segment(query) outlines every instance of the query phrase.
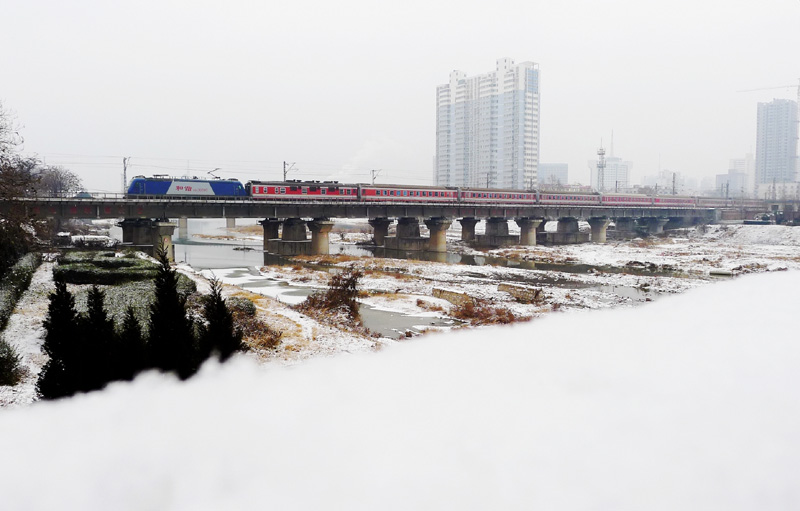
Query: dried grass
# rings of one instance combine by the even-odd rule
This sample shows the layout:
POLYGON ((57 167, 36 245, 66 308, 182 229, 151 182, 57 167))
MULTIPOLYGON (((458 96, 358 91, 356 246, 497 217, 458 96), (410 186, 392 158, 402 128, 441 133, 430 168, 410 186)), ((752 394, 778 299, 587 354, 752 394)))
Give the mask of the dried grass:
POLYGON ((469 322, 473 326, 496 324, 508 324, 516 322, 529 321, 531 317, 524 317, 518 316, 511 310, 501 307, 497 307, 484 300, 476 300, 472 301, 467 301, 451 309, 450 315, 457 319, 469 322))

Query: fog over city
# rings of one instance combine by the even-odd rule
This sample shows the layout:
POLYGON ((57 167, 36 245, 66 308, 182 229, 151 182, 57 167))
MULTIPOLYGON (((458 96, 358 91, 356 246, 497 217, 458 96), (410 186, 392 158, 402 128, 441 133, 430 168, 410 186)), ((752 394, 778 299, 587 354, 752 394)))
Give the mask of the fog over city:
POLYGON ((122 157, 132 157, 128 175, 161 173, 204 176, 218 167, 217 175, 242 179, 281 179, 284 161, 296 163, 292 178, 368 182, 371 169, 381 169, 381 182, 431 184, 435 143, 435 91, 455 68, 471 75, 492 71, 498 57, 539 63, 541 75, 540 162, 568 162, 571 182, 589 183, 587 160, 594 158, 602 139, 607 146, 613 129, 615 154, 633 162, 632 184, 662 168, 700 178, 728 171, 728 161, 755 152, 756 104, 776 98, 796 99, 797 86, 747 92, 738 91, 797 84, 800 69, 791 66, 800 43, 798 0, 638 2, 634 1, 494 2, 268 2, 142 1, 122 4, 87 0, 70 2, 12 0, 3 4, 0 62, 0 102, 15 113, 25 139, 24 152, 77 171, 90 190, 121 191, 122 157))

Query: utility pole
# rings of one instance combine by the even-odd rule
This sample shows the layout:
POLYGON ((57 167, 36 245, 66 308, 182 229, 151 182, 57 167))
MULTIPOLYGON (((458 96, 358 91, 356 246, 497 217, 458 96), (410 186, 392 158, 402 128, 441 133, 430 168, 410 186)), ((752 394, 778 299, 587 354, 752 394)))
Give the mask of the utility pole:
POLYGON ((371 172, 371 181, 373 186, 375 183, 376 178, 380 173, 383 170, 381 169, 372 169, 371 172))
POLYGON ((672 181, 672 195, 676 195, 676 174, 677 173, 673 172, 672 181))
POLYGON ((287 163, 285 160, 283 163, 283 181, 285 182, 287 179, 287 173, 292 170, 296 170, 294 168, 295 163, 293 163, 289 164, 287 169, 287 163))
POLYGON ((125 193, 127 190, 127 164, 130 159, 130 157, 124 157, 123 160, 123 174, 122 193, 125 193))

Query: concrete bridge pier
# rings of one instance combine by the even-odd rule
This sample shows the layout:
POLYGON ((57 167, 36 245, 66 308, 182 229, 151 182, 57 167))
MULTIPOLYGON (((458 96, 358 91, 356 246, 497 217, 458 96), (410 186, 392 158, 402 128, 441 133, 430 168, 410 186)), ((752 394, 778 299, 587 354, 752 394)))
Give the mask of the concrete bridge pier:
POLYGON ((571 234, 579 232, 578 219, 573 217, 564 217, 557 220, 557 233, 571 234))
POLYGON ((122 228, 123 234, 123 243, 129 243, 152 256, 156 255, 156 249, 159 245, 163 245, 167 252, 168 259, 174 262, 174 247, 172 241, 172 236, 177 225, 175 223, 159 219, 124 219, 118 225, 122 228))
POLYGON ((666 223, 663 228, 664 230, 677 229, 685 227, 685 217, 670 217, 666 223))
POLYGON ((276 218, 267 218, 258 222, 263 227, 264 235, 264 240, 273 239, 278 239, 280 236, 280 226, 284 222, 276 218))
POLYGON ((593 217, 588 219, 591 230, 591 241, 597 243, 605 243, 607 239, 607 228, 611 221, 608 217, 593 217))
POLYGON ((166 220, 162 221, 156 220, 152 222, 151 227, 154 247, 153 252, 155 256, 155 250, 159 245, 163 245, 167 252, 168 261, 174 262, 174 246, 172 242, 172 236, 176 227, 176 224, 166 220))
POLYGON ((396 229, 396 234, 398 238, 417 238, 421 237, 419 223, 419 219, 415 217, 402 217, 398 219, 398 223, 396 229))
POLYGON ((486 225, 485 234, 481 236, 476 236, 476 240, 478 245, 486 247, 497 247, 518 245, 519 241, 519 237, 510 235, 508 228, 508 219, 501 217, 491 217, 486 220, 486 225))
POLYGON ((300 218, 288 218, 283 222, 283 226, 281 236, 281 240, 285 242, 288 241, 307 241, 306 222, 300 218))
POLYGON ((178 239, 188 239, 188 218, 184 217, 178 218, 178 239))
POLYGON ((267 218, 258 222, 262 226, 263 230, 263 248, 265 251, 268 250, 268 243, 270 240, 279 239, 279 229, 283 221, 275 218, 267 218))
POLYGON ((335 223, 327 218, 316 218, 307 225, 312 234, 311 241, 311 251, 312 255, 324 255, 329 254, 329 234, 334 224, 335 223))
POLYGON ((557 229, 555 233, 548 233, 547 236, 548 241, 555 244, 574 244, 587 241, 589 240, 589 236, 585 233, 581 233, 579 230, 578 219, 574 217, 563 217, 558 219, 557 224, 557 229))
POLYGON ((536 238, 538 227, 543 223, 543 219, 537 219, 524 217, 522 218, 516 218, 515 221, 520 229, 520 235, 519 244, 526 246, 535 246, 537 241, 536 238))
POLYGON ((428 245, 428 250, 434 252, 446 252, 446 232, 452 223, 450 219, 440 217, 436 217, 425 220, 425 224, 428 228, 430 232, 430 237, 428 245))
POLYGON ((313 242, 307 239, 306 228, 306 222, 300 218, 288 218, 281 222, 276 219, 266 219, 260 222, 264 229, 264 250, 273 253, 287 256, 302 255, 310 255, 313 242), (277 239, 278 227, 282 222, 281 237, 277 239))
POLYGON ((486 227, 485 232, 486 236, 508 236, 509 233, 508 228, 508 220, 505 218, 501 218, 494 217, 486 219, 486 227))
POLYGON ((419 219, 415 217, 400 217, 396 227, 396 235, 392 237, 387 236, 384 240, 384 244, 387 249, 410 251, 424 251, 428 247, 429 239, 421 237, 420 230, 419 219))
POLYGON ((475 227, 479 221, 479 220, 473 217, 466 217, 458 220, 461 225, 461 240, 465 242, 474 241, 475 239, 475 227))
POLYGON ((236 220, 235 217, 226 217, 226 228, 229 229, 235 228, 236 224, 236 220))
POLYGON ((641 220, 647 228, 648 234, 652 235, 655 234, 659 234, 663 233, 665 224, 666 226, 668 219, 666 218, 654 217, 643 217, 641 220))
POLYGON ((390 219, 383 217, 379 217, 377 218, 369 219, 368 223, 373 229, 373 241, 376 246, 383 246, 385 243, 385 239, 388 235, 389 226, 393 223, 390 219))
POLYGON ((625 237, 633 237, 636 233, 637 228, 636 219, 629 217, 620 217, 614 219, 616 228, 616 232, 618 236, 625 237))

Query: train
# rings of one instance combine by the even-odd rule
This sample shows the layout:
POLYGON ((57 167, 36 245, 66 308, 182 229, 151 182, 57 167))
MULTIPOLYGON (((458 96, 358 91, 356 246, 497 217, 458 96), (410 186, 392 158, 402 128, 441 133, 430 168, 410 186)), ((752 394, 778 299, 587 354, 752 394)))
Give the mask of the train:
POLYGON ((144 199, 162 198, 189 199, 242 199, 280 201, 303 200, 368 202, 447 203, 504 206, 548 205, 633 207, 698 208, 755 207, 763 206, 763 201, 692 196, 628 194, 623 193, 570 192, 539 190, 515 190, 380 184, 348 184, 335 181, 249 181, 243 184, 238 180, 221 178, 210 179, 169 177, 161 174, 150 177, 134 176, 125 195, 129 198, 144 199))

